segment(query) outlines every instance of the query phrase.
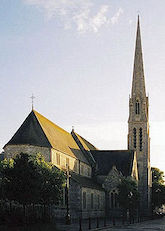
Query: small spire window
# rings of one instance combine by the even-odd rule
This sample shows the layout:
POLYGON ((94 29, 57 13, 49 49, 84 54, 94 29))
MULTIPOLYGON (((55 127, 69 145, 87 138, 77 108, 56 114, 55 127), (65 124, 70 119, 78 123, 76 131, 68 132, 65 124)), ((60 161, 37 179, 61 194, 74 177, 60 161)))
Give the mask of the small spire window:
POLYGON ((133 145, 135 149, 136 147, 136 128, 134 128, 133 131, 133 145))
POLYGON ((136 100, 135 110, 136 114, 140 114, 140 105, 139 100, 136 100))
POLYGON ((142 128, 140 128, 139 131, 139 144, 140 148, 139 146, 140 151, 142 151, 142 138, 143 140, 142 133, 142 128))

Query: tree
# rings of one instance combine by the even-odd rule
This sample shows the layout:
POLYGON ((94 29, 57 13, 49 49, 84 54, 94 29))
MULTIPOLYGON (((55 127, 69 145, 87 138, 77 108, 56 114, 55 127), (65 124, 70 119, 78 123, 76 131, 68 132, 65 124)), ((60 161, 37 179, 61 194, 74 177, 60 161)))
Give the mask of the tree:
POLYGON ((153 210, 157 208, 157 209, 162 207, 162 206, 165 202, 165 186, 164 182, 165 184, 164 177, 164 172, 157 168, 153 167, 152 169, 151 167, 152 173, 152 208, 153 210))
POLYGON ((13 163, 8 164, 7 159, 0 163, 0 170, 3 181, 3 188, 5 192, 5 198, 11 201, 12 200, 16 201, 25 206, 28 204, 35 203, 43 202, 45 204, 52 203, 56 203, 60 197, 60 192, 61 194, 62 187, 64 180, 64 175, 61 171, 56 168, 51 164, 46 162, 41 154, 33 155, 22 153, 13 158, 13 163))
POLYGON ((7 193, 5 189, 6 188, 5 185, 6 187, 7 178, 5 176, 5 172, 11 171, 10 170, 13 166, 14 161, 12 160, 14 159, 5 159, 1 161, 0 162, 0 200, 6 199, 6 193, 7 193))
POLYGON ((123 209, 123 213, 128 210, 130 215, 134 216, 133 215, 138 207, 139 199, 140 198, 136 181, 129 177, 125 178, 123 177, 121 180, 120 184, 118 186, 118 191, 119 191, 118 195, 118 199, 120 207, 123 209))
POLYGON ((40 203, 46 205, 51 204, 55 204, 61 199, 62 191, 62 190, 64 186, 65 177, 63 172, 58 169, 52 164, 48 162, 45 162, 45 161, 42 155, 38 154, 36 159, 38 168, 38 170, 40 173, 41 178, 40 179, 40 195, 39 199, 40 203))

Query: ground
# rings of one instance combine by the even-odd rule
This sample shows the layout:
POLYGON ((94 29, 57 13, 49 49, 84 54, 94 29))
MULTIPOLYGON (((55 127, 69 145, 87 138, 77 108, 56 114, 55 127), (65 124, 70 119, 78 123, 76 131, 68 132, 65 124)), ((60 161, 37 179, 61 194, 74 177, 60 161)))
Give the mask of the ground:
MULTIPOLYGON (((154 220, 144 221, 146 222, 137 223, 130 225, 121 225, 121 221, 115 222, 117 223, 115 227, 114 225, 113 227, 112 222, 108 222, 107 227, 103 228, 103 224, 103 223, 101 220, 99 223, 99 227, 102 227, 102 228, 96 228, 96 221, 93 220, 91 223, 91 231, 128 231, 132 230, 141 231, 147 230, 150 231, 157 231, 157 230, 161 231, 165 231, 165 217, 163 218, 154 220)), ((72 222, 72 225, 62 225, 58 226, 59 230, 60 231, 76 231, 81 230, 78 224, 73 224, 72 222)), ((88 222, 87 224, 86 222, 82 224, 82 231, 86 231, 89 230, 88 222)))
POLYGON ((60 231, 56 229, 55 224, 46 224, 42 223, 40 224, 36 224, 28 226, 5 226, 7 225, 3 226, 3 225, 1 226, 0 224, 0 231, 60 231))
MULTIPOLYGON (((115 227, 111 225, 105 228, 101 228, 97 229, 96 226, 96 224, 92 224, 91 231, 128 231, 132 230, 141 231, 147 231, 145 230, 152 231, 165 231, 165 217, 160 219, 155 220, 151 220, 131 225, 126 225, 122 226, 120 225, 116 225, 115 227)), ((57 229, 56 229, 54 224, 37 224, 35 225, 24 227, 19 226, 19 227, 14 226, 10 227, 4 226, 0 226, 0 231, 2 230, 5 231, 57 231, 77 231, 79 230, 79 226, 74 224, 70 225, 63 225, 57 229)), ((88 227, 87 223, 85 228, 85 226, 82 226, 82 231, 86 231, 89 230, 88 227)))
POLYGON ((159 230, 160 231, 165 231, 165 218, 160 219, 152 220, 151 220, 140 223, 136 223, 136 224, 123 227, 118 227, 106 229, 102 229, 102 230, 107 231, 118 231, 116 230, 128 231, 132 230, 141 231, 148 230, 155 231, 159 230))

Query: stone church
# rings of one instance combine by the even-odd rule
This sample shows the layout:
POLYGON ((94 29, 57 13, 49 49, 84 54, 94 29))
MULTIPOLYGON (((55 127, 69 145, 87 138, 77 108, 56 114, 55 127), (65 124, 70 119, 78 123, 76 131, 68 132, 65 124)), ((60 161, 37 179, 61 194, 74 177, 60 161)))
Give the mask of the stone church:
MULTIPOLYGON (((69 133, 34 110, 32 110, 23 123, 8 143, 4 147, 4 154, 5 158, 10 158, 22 152, 34 154, 39 153, 44 154, 45 160, 52 163, 58 168, 65 172, 69 170, 69 209, 72 218, 79 216, 86 217, 92 217, 108 215, 116 213, 120 210, 117 200, 117 187, 120 181, 121 177, 131 177, 137 181, 141 197, 140 208, 141 215, 148 215, 150 208, 151 180, 150 157, 150 144, 149 131, 148 108, 148 97, 146 97, 143 64, 141 41, 139 18, 138 19, 135 52, 132 88, 132 92, 129 101, 128 137, 128 150, 100 150, 74 131, 74 129, 69 133)), ((66 215, 65 189, 63 199, 54 209, 54 213, 59 217, 66 215)))

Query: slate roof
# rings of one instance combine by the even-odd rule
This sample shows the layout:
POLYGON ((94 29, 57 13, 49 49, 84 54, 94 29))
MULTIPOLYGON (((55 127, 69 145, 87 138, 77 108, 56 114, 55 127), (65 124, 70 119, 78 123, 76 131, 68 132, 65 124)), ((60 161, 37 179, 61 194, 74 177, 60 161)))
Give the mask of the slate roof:
POLYGON ((97 150, 97 148, 89 142, 79 135, 72 130, 71 134, 77 144, 82 152, 83 152, 86 158, 93 168, 95 165, 95 161, 91 153, 91 150, 97 150))
POLYGON ((124 176, 130 176, 132 172, 133 163, 134 157, 134 151, 126 150, 115 150, 111 151, 107 150, 95 150, 91 152, 96 162, 98 167, 97 172, 98 175, 107 175, 115 164, 117 170, 121 172, 124 176))
POLYGON ((78 159, 88 164, 89 164, 87 160, 74 140, 71 134, 66 131, 49 120, 34 110, 32 110, 32 111, 25 120, 21 126, 14 135, 11 139, 5 146, 8 145, 13 145, 26 144, 39 146, 44 147, 54 148, 55 149, 78 159))
POLYGON ((81 136, 75 132, 74 132, 83 146, 85 150, 89 151, 92 150, 99 150, 97 148, 88 141, 81 136))
POLYGON ((28 116, 20 127, 16 132, 9 142, 5 145, 13 145, 26 144, 39 146, 46 147, 51 147, 51 145, 49 141, 43 131, 37 118, 35 111, 32 111, 28 116))
POLYGON ((77 174, 73 172, 71 174, 71 179, 72 179, 82 186, 83 187, 91 188, 101 190, 105 191, 104 190, 101 186, 101 185, 97 183, 94 179, 87 177, 82 176, 77 174))

